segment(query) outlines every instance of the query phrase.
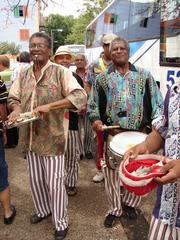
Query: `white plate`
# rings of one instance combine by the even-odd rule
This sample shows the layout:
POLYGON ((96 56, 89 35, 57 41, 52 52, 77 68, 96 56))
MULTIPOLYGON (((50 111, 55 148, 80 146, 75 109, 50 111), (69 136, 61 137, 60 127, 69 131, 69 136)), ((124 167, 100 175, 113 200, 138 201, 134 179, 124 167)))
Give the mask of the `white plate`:
POLYGON ((7 120, 5 123, 5 127, 8 129, 16 127, 18 127, 27 123, 33 122, 34 121, 38 119, 39 119, 39 115, 38 114, 36 115, 32 114, 32 112, 28 112, 24 113, 20 114, 20 115, 17 119, 17 120, 21 118, 24 118, 24 120, 20 121, 21 122, 16 121, 13 123, 9 125, 7 120))
POLYGON ((118 134, 113 137, 112 138, 109 145, 110 149, 114 152, 120 155, 124 155, 124 154, 127 150, 135 145, 144 141, 147 136, 147 134, 139 132, 133 131, 126 131, 128 132, 123 132, 118 134))

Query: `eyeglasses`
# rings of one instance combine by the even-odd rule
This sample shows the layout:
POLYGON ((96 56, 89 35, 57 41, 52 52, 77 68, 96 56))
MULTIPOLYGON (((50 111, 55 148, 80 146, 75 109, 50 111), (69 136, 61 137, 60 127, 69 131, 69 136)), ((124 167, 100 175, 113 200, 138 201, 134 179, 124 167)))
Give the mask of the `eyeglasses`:
POLYGON ((84 59, 75 59, 75 62, 79 62, 86 61, 84 59))
POLYGON ((47 47, 47 45, 43 43, 39 43, 35 44, 36 43, 30 43, 29 46, 29 48, 33 49, 32 48, 42 49, 47 47))

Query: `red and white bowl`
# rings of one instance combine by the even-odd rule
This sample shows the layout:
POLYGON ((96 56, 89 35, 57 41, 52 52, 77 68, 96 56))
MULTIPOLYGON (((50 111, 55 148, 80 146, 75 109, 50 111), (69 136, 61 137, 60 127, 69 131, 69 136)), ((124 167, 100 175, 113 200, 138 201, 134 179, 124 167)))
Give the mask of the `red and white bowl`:
POLYGON ((119 169, 119 175, 121 179, 123 186, 129 191, 141 196, 146 195, 156 187, 158 186, 158 183, 154 181, 154 178, 160 176, 164 175, 165 174, 159 171, 159 170, 163 165, 163 163, 164 157, 153 154, 147 154, 143 155, 139 155, 136 159, 129 161, 129 159, 127 159, 121 162, 119 169))

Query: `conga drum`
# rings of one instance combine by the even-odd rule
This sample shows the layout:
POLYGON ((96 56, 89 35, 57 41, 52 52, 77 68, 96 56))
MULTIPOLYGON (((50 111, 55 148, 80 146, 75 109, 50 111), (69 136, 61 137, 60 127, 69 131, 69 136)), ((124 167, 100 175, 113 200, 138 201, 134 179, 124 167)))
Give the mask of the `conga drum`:
POLYGON ((123 156, 126 151, 130 148, 137 144, 142 142, 146 139, 147 135, 147 134, 141 132, 133 131, 125 131, 127 132, 122 132, 115 135, 116 136, 111 137, 107 143, 106 159, 106 163, 108 167, 112 169, 116 169, 117 166, 118 168, 120 164, 123 159, 123 156))

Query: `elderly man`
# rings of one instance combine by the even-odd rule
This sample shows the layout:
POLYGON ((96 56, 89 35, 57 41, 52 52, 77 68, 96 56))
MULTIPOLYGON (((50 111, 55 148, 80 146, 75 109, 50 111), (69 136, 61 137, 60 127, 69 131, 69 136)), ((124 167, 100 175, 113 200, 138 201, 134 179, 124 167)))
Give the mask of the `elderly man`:
POLYGON ((38 223, 51 214, 55 229, 55 240, 59 240, 64 239, 68 231, 67 196, 65 185, 65 165, 64 154, 68 128, 67 120, 65 117, 65 108, 77 110, 86 105, 86 93, 73 77, 71 71, 63 67, 53 63, 49 60, 51 52, 51 40, 48 35, 41 32, 37 32, 30 37, 29 44, 29 50, 33 65, 21 72, 18 79, 14 82, 10 90, 8 102, 9 102, 9 109, 12 111, 9 117, 10 120, 17 117, 22 112, 34 111, 44 114, 43 119, 38 120, 33 123, 22 126, 20 130, 20 140, 23 150, 27 152, 27 157, 29 170, 31 190, 36 212, 30 219, 32 224, 38 223))
MULTIPOLYGON (((111 65, 112 62, 109 50, 109 46, 112 40, 117 37, 115 34, 110 33, 103 35, 102 40, 103 54, 94 62, 89 66, 87 76, 87 81, 89 85, 89 92, 92 85, 93 86, 95 83, 96 76, 100 73, 104 71, 105 71, 106 68, 111 65)), ((97 168, 98 170, 96 174, 93 178, 93 181, 97 183, 103 181, 104 177, 103 173, 101 170, 101 161, 103 157, 103 133, 99 131, 97 131, 97 139, 98 151, 97 168)))
MULTIPOLYGON (((128 62, 129 54, 129 46, 127 40, 120 38, 115 38, 110 45, 110 51, 113 64, 106 70, 96 78, 96 82, 92 90, 88 105, 88 112, 94 130, 103 132, 103 124, 110 125, 119 124, 121 129, 116 132, 112 130, 107 137, 107 146, 111 137, 119 132, 126 131, 130 129, 136 131, 145 131, 148 124, 151 124, 151 120, 160 114, 163 101, 162 97, 156 83, 150 73, 144 69, 136 67, 128 62)), ((134 195, 126 191, 123 192, 123 196, 121 197, 121 195, 120 181, 118 173, 118 167, 114 170, 104 165, 103 167, 105 179, 105 187, 110 205, 110 209, 107 214, 106 218, 104 222, 105 227, 112 227, 115 219, 120 217, 122 213, 122 206, 121 199, 122 198, 123 205, 123 209, 130 219, 136 219, 137 215, 134 208, 137 207, 140 202, 140 197, 134 195)), ((106 148, 106 160, 110 157, 106 148)))
MULTIPOLYGON (((77 194, 77 184, 79 172, 79 171, 80 149, 78 129, 78 122, 79 118, 78 113, 70 111, 69 112, 69 128, 68 135, 67 148, 65 156, 66 160, 66 174, 67 172, 66 180, 66 186, 67 192, 69 196, 73 196, 77 194)), ((60 46, 56 51, 56 52, 53 58, 54 62, 63 66, 67 68, 69 68, 74 58, 74 56, 71 52, 69 48, 65 46, 60 46)), ((73 72, 72 74, 81 86, 83 87, 83 82, 82 80, 78 75, 73 72)))
MULTIPOLYGON (((81 156, 85 156, 87 159, 91 159, 93 158, 92 153, 92 148, 93 134, 92 127, 86 112, 86 109, 84 109, 79 116, 79 128, 80 146, 80 150, 81 156)), ((87 60, 85 55, 83 54, 77 54, 75 58, 76 72, 78 76, 80 76, 83 81, 84 87, 84 88, 88 94, 87 77, 87 60)))

